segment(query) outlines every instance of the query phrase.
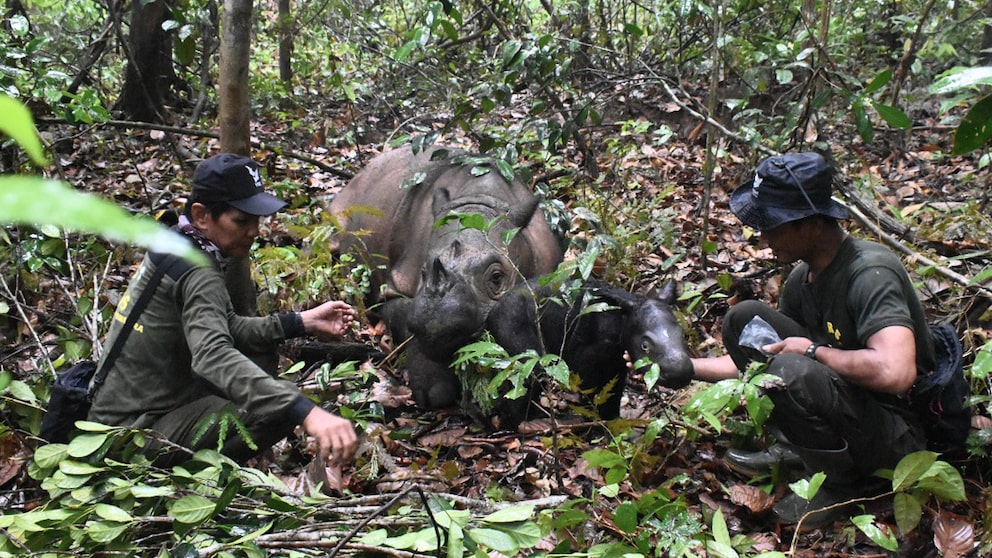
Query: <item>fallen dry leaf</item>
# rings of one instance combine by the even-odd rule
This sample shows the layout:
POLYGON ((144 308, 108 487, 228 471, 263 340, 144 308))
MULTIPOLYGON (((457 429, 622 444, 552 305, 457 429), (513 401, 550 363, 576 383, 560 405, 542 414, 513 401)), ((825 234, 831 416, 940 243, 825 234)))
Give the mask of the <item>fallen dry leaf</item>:
POLYGON ((968 518, 946 511, 941 511, 933 522, 935 548, 940 551, 944 558, 957 558, 968 554, 974 546, 974 527, 968 518))
POLYGON ((747 507, 752 512, 758 514, 763 513, 771 509, 774 504, 774 498, 755 486, 740 484, 730 487, 730 499, 734 504, 747 507))
POLYGON ((419 437, 418 444, 424 447, 435 447, 442 446, 453 447, 464 438, 467 431, 467 427, 459 427, 445 430, 443 430, 419 437))

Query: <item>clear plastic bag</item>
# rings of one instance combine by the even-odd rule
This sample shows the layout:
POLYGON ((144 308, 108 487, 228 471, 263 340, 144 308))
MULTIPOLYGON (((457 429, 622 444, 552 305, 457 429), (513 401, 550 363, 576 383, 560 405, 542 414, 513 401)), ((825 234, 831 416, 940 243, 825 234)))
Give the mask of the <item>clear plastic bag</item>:
POLYGON ((759 316, 755 316, 744 328, 739 339, 739 345, 752 348, 766 356, 770 355, 763 350, 765 346, 779 342, 781 339, 775 329, 759 316))

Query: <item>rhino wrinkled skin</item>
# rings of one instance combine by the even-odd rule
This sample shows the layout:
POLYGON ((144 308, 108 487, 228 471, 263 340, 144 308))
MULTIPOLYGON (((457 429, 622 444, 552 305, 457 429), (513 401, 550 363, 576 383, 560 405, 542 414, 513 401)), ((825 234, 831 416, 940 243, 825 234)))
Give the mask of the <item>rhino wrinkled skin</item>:
POLYGON ((478 165, 462 164, 465 151, 437 146, 415 154, 409 146, 393 150, 372 159, 331 202, 330 212, 338 218, 342 233, 334 240, 337 252, 351 252, 373 270, 370 308, 382 317, 397 343, 414 335, 406 350, 409 383, 418 407, 429 409, 448 407, 458 403, 460 385, 449 365, 455 350, 479 336, 490 311, 503 295, 521 281, 551 272, 563 258, 559 240, 549 227, 530 188, 518 180, 507 182, 494 166, 482 174, 478 165), (482 215, 487 222, 497 220, 488 233, 464 227, 455 219, 437 228, 435 222, 452 213, 482 215), (521 227, 508 246, 503 243, 503 232, 521 227))

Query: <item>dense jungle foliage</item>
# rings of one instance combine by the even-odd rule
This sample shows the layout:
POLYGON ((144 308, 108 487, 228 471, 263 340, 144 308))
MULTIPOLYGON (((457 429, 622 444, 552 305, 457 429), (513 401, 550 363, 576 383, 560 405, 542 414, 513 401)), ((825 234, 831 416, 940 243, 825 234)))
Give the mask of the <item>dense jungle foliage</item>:
MULTIPOLYGON (((36 437, 55 373, 97 353, 111 314, 145 248, 184 251, 155 221, 182 207, 195 162, 217 150, 219 4, 214 0, 5 0, 0 39, 0 333, 0 502, 0 555, 308 556, 313 555, 468 556, 983 556, 992 551, 992 494, 989 490, 992 386, 989 140, 992 135, 992 3, 973 0, 731 0, 321 1, 255 0, 250 71, 253 156, 263 164, 269 185, 291 205, 268 223, 253 258, 261 311, 301 309, 318 300, 341 298, 361 308, 367 272, 329 251, 328 200, 374 155, 400 143, 460 145, 485 153, 535 186, 549 221, 570 242, 564 275, 601 277, 642 293, 674 279, 682 289, 679 310, 694 352, 720 354, 719 322, 728 305, 745 298, 774 299, 784 271, 727 210, 726 195, 769 153, 803 150, 823 151, 843 173, 837 196, 852 208, 854 234, 882 240, 902 255, 934 320, 953 323, 964 343, 974 417, 968 457, 950 462, 928 452, 908 456, 892 474, 892 492, 865 501, 845 520, 809 533, 773 523, 767 510, 784 493, 816 490, 777 475, 747 480, 720 464, 723 451, 761 437, 762 400, 752 379, 669 391, 635 376, 626 392, 623 418, 603 426, 566 420, 568 396, 548 377, 550 420, 513 432, 489 432, 461 412, 418 412, 402 385, 403 362, 379 324, 367 320, 347 339, 378 356, 340 362, 315 361, 300 344, 284 347, 284 373, 324 406, 355 421, 365 440, 357 463, 343 471, 313 471, 305 440, 288 440, 246 468, 206 450, 171 470, 152 468, 139 451, 150 433, 88 423, 71 443, 42 445, 36 437), (155 75, 127 76, 157 60, 155 75), (158 39, 143 42, 148 20, 158 39)), ((481 342, 462 353, 473 366, 515 371, 529 363, 481 342)))

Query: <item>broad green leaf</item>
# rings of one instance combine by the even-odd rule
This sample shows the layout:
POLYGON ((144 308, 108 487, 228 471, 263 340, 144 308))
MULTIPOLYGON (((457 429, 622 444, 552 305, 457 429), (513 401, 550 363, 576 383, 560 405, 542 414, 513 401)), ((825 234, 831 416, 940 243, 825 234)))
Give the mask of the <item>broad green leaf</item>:
POLYGON ((37 397, 29 385, 25 382, 21 380, 13 380, 8 386, 8 388, 10 395, 19 400, 32 404, 38 404, 38 400, 37 397))
POLYGON ((377 529, 369 532, 357 540, 361 543, 373 546, 378 546, 384 544, 389 537, 388 532, 384 529, 377 529))
POLYGON ((236 547, 253 540, 266 533, 271 530, 274 524, 273 522, 267 522, 259 528, 229 543, 232 547, 236 547))
POLYGON ((439 510, 434 512, 433 516, 438 525, 444 529, 449 529, 453 526, 466 526, 471 518, 471 514, 469 510, 452 510, 439 510))
POLYGON ((92 540, 98 543, 108 543, 117 539, 128 529, 129 525, 104 521, 91 521, 86 523, 86 535, 92 540))
POLYGON ((433 528, 428 528, 395 537, 390 537, 382 542, 383 545, 403 550, 410 550, 416 552, 431 552, 438 548, 438 543, 437 536, 433 528))
POLYGON ((152 219, 129 214, 120 207, 107 200, 94 195, 76 191, 64 183, 33 176, 2 176, 0 180, 0 223, 23 224, 39 226, 48 224, 55 225, 71 231, 97 234, 109 240, 133 243, 156 251, 176 254, 198 263, 206 263, 203 254, 181 235, 167 229, 152 219))
POLYGON ((992 66, 984 66, 982 67, 966 68, 942 77, 933 83, 930 87, 930 93, 937 94, 951 93, 967 87, 978 85, 992 85, 992 66))
POLYGON ((509 556, 515 555, 519 550, 519 546, 511 535, 501 530, 485 528, 476 528, 467 530, 468 536, 478 544, 487 548, 509 556))
POLYGON ((948 463, 941 461, 936 461, 920 478, 913 488, 926 490, 938 498, 959 501, 965 500, 966 496, 963 481, 958 470, 948 463))
POLYGON ((992 95, 988 95, 979 101, 969 109, 958 126, 954 138, 954 154, 964 154, 986 146, 992 138, 992 95))
POLYGON ((514 523, 502 523, 492 524, 493 528, 503 532, 511 536, 518 548, 529 548, 538 544, 544 535, 539 525, 533 521, 522 521, 514 523))
POLYGON ((891 79, 892 73, 891 69, 886 69, 876 75, 866 87, 862 95, 869 95, 879 90, 887 84, 888 84, 891 79))
POLYGON ((71 440, 68 446, 68 455, 75 458, 83 458, 99 451, 108 438, 108 434, 104 433, 83 433, 71 440))
POLYGON ((463 558, 465 553, 464 542, 464 533, 462 527, 456 524, 452 524, 447 534, 447 549, 446 558, 463 558))
POLYGON ((93 475, 106 469, 89 464, 67 459, 59 463, 59 470, 68 475, 93 475))
POLYGON ((913 485, 923 474, 927 472, 937 459, 938 454, 927 451, 919 451, 907 455, 902 458, 897 465, 893 473, 892 484, 893 491, 899 491, 907 489, 913 485))
POLYGON ((133 521, 134 519, 128 512, 117 506, 104 503, 99 503, 94 506, 94 512, 100 517, 106 520, 111 521, 124 523, 133 521))
POLYGON ((174 489, 169 486, 155 486, 144 484, 143 484, 130 487, 130 492, 134 497, 139 499, 163 497, 172 495, 174 493, 174 489))
POLYGON ((892 532, 888 529, 884 529, 874 522, 874 515, 861 515, 850 518, 852 522, 866 535, 874 542, 883 548, 894 553, 898 548, 898 542, 892 532))
POLYGON ((718 558, 739 558, 739 554, 735 551, 731 545, 717 541, 707 541, 706 545, 706 549, 709 555, 718 558))
POLYGON ((193 525, 199 524, 209 518, 212 514, 215 507, 213 502, 203 496, 197 495, 187 495, 175 502, 171 507, 169 513, 177 522, 193 525))
POLYGON ((898 129, 909 129, 912 123, 909 117, 901 110, 895 107, 874 102, 873 107, 886 122, 891 126, 898 129))
POLYGON ((922 504, 916 496, 907 492, 900 492, 893 497, 893 508, 896 521, 900 533, 904 535, 915 529, 918 525, 922 516, 922 504))
POLYGON ((24 150, 36 165, 43 166, 48 164, 40 139, 35 129, 32 114, 24 104, 6 95, 0 95, 0 114, 4 114, 0 121, 0 132, 9 136, 24 150))
POLYGON ((80 430, 88 432, 109 432, 119 427, 107 425, 101 423, 88 421, 76 421, 76 427, 80 430))
POLYGON ((630 502, 625 502, 616 507, 613 513, 613 521, 618 528, 625 533, 630 534, 635 532, 638 526, 638 514, 636 505, 630 502))
POLYGON ((0 392, 5 391, 12 381, 13 377, 12 373, 6 370, 2 370, 0 373, 0 392))
POLYGON ((490 523, 506 523, 529 520, 534 514, 534 506, 530 505, 523 505, 503 509, 492 513, 482 518, 482 521, 490 523))
POLYGON ((624 457, 612 451, 603 449, 593 449, 583 453, 582 458, 586 460, 591 465, 597 467, 609 468, 626 463, 624 457))
POLYGON ((57 467, 59 463, 66 459, 68 447, 66 444, 46 444, 37 448, 34 453, 34 460, 39 467, 45 469, 57 467))
POLYGON ((712 523, 712 534, 715 541, 731 547, 731 541, 728 528, 721 509, 718 508, 713 516, 712 523))

